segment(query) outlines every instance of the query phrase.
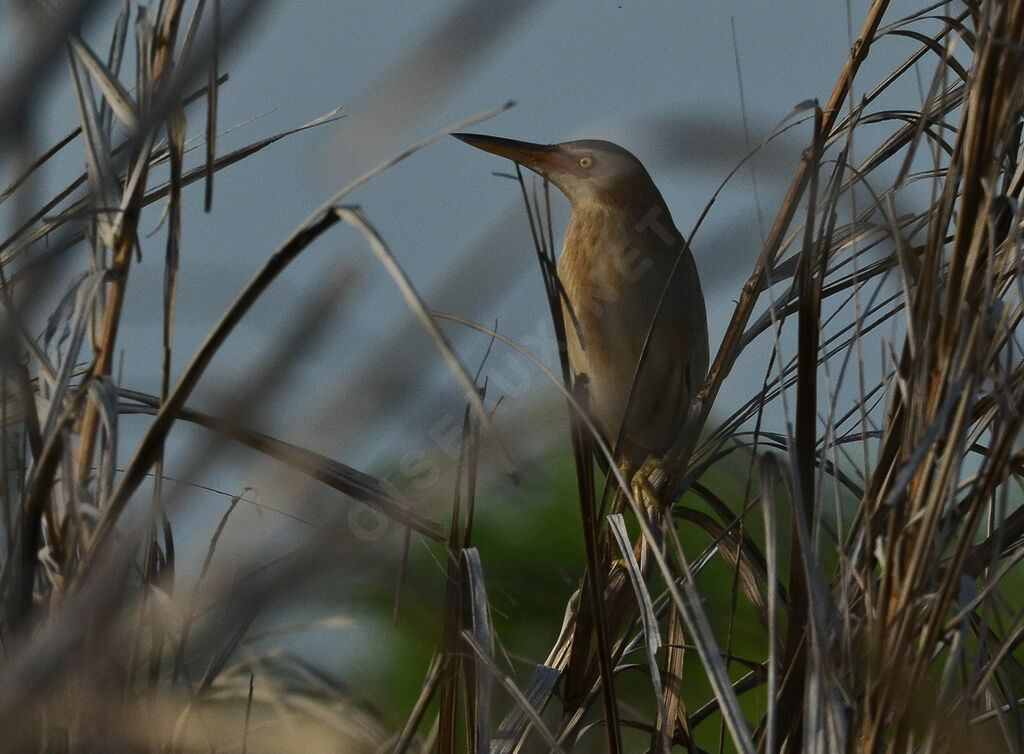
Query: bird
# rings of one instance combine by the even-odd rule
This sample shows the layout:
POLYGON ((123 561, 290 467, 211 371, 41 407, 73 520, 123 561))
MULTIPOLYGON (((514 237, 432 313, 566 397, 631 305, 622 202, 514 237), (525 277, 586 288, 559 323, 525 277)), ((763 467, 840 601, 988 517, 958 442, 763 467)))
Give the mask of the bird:
POLYGON ((556 270, 563 290, 562 307, 568 361, 574 384, 585 385, 586 409, 621 467, 634 470, 662 460, 683 429, 692 399, 703 384, 708 369, 709 353, 706 308, 699 275, 688 243, 676 227, 664 198, 640 160, 621 146, 604 140, 582 140, 551 144, 539 144, 480 134, 458 133, 453 136, 474 147, 511 160, 543 177, 568 197, 572 212, 556 270), (645 342, 648 350, 641 363, 645 342))

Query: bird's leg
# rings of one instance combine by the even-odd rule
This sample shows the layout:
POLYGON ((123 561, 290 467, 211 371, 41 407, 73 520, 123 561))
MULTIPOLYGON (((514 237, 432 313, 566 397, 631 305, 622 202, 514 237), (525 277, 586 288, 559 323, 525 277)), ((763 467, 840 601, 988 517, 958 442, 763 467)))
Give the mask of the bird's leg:
MULTIPOLYGON (((620 461, 618 465, 622 478, 628 481, 632 495, 638 506, 637 514, 645 518, 651 530, 657 535, 659 528, 655 525, 659 508, 658 502, 659 498, 657 491, 649 482, 649 475, 662 466, 655 458, 649 458, 638 470, 628 461, 620 461)), ((648 553, 649 541, 647 537, 641 534, 634 546, 634 556, 644 577, 648 574, 648 553)), ((618 484, 611 509, 612 514, 622 514, 629 506, 627 497, 629 493, 618 484)), ((614 543, 609 541, 611 573, 616 575, 620 571, 625 571, 625 563, 622 555, 617 552, 614 543)))
POLYGON ((660 528, 657 524, 662 507, 661 502, 661 492, 658 482, 665 479, 664 464, 661 458, 650 456, 630 478, 631 490, 640 510, 644 515, 657 541, 649 542, 647 537, 642 535, 638 543, 637 556, 642 572, 647 573, 648 548, 652 545, 660 548, 662 543, 660 528))

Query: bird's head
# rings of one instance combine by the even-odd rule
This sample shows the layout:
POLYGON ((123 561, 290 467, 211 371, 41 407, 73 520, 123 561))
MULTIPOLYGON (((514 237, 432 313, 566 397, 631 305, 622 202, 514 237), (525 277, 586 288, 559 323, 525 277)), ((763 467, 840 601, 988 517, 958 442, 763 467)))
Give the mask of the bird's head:
POLYGON ((554 184, 565 194, 576 209, 595 203, 603 204, 646 200, 652 191, 661 198, 648 173, 640 161, 628 151, 614 143, 598 140, 582 140, 550 145, 537 144, 484 135, 459 133, 455 137, 477 148, 509 159, 537 173, 554 184))

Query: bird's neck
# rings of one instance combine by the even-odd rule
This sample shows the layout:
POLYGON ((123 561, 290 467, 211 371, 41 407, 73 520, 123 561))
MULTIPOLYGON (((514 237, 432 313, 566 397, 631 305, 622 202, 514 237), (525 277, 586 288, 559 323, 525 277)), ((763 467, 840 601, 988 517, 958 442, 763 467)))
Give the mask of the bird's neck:
MULTIPOLYGON (((663 248, 665 252, 678 252, 682 239, 662 198, 657 191, 632 193, 624 192, 616 199, 574 201, 572 215, 566 234, 564 247, 586 255, 617 256, 638 244, 650 253, 663 248)), ((591 263, 598 261, 590 258, 591 263)))

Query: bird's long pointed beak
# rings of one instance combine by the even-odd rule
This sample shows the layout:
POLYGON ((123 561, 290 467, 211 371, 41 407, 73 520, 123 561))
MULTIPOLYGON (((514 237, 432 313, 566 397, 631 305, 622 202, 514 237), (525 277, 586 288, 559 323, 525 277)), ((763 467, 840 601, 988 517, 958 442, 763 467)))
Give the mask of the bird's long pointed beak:
POLYGON ((556 145, 545 145, 480 134, 458 133, 452 135, 462 141, 481 150, 509 159, 548 178, 556 174, 572 170, 574 165, 563 150, 556 145))

